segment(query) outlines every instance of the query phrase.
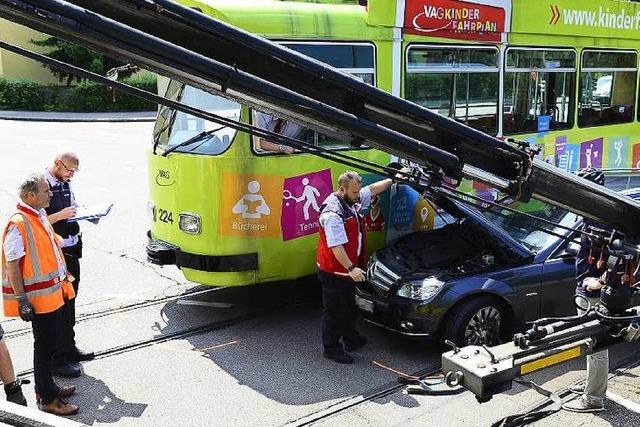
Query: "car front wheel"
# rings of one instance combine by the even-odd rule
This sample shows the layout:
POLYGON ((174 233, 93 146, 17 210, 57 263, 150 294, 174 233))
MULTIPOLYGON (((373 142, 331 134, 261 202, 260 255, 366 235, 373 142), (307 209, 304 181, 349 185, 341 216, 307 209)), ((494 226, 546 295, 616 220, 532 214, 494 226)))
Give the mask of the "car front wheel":
POLYGON ((482 345, 493 346, 501 343, 503 334, 505 327, 505 319, 504 310, 496 301, 491 298, 485 297, 479 297, 463 303, 452 312, 448 317, 443 329, 443 339, 450 340, 460 346, 473 345, 482 345))

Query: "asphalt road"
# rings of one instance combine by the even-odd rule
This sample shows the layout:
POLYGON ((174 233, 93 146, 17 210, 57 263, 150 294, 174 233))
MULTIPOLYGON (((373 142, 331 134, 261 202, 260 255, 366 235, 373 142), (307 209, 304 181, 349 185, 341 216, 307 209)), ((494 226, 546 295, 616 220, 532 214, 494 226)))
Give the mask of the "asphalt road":
MULTIPOLYGON (((30 172, 43 170, 59 151, 72 150, 81 157, 81 171, 73 181, 78 198, 85 204, 115 202, 113 212, 97 225, 83 224, 85 247, 78 304, 77 340, 81 347, 99 352, 98 359, 84 364, 84 375, 77 379, 60 381, 77 384, 78 392, 71 400, 82 408, 74 419, 90 425, 134 425, 138 426, 211 425, 251 426, 278 425, 398 425, 481 426, 526 408, 541 399, 535 392, 518 387, 480 406, 469 393, 443 396, 411 396, 396 382, 397 374, 437 370, 441 349, 438 345, 405 339, 366 325, 359 325, 371 343, 355 355, 355 365, 341 366, 320 357, 320 305, 301 290, 313 285, 313 279, 258 288, 231 289, 206 288, 186 281, 176 269, 151 266, 145 260, 146 231, 148 226, 146 152, 150 144, 152 123, 49 123, 0 121, 0 171, 0 217, 4 222, 13 210, 19 180, 30 172)), ((28 376, 32 366, 32 338, 28 324, 16 319, 1 318, 17 371, 28 376)), ((560 389, 582 377, 584 365, 582 361, 532 375, 535 380, 553 389, 560 389)), ((580 425, 584 420, 597 425, 638 425, 636 416, 623 410, 599 417, 563 419, 557 417, 538 425, 580 425)), ((614 361, 619 361, 639 350, 638 345, 612 350, 614 361)), ((30 406, 34 406, 33 385, 25 387, 30 406)))

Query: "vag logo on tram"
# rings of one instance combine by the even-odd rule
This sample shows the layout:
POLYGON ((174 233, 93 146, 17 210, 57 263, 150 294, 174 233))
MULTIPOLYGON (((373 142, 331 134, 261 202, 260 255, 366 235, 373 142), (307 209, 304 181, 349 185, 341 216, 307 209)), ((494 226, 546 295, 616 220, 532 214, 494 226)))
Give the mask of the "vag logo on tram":
POLYGON ((172 186, 176 181, 171 179, 170 172, 166 170, 159 169, 155 179, 156 183, 160 186, 172 186))

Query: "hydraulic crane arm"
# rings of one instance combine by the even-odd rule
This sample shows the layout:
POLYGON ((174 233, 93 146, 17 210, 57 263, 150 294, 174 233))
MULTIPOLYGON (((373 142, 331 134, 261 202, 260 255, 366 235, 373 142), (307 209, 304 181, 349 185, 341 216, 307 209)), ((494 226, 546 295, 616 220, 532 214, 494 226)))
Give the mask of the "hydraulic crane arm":
POLYGON ((424 166, 458 180, 463 175, 482 180, 521 200, 536 198, 557 205, 621 231, 629 241, 640 241, 640 204, 616 193, 594 185, 538 160, 531 161, 532 153, 521 147, 515 147, 403 99, 395 97, 319 62, 168 0, 65 1, 61 0, 0 0, 0 16, 33 28, 86 46, 104 54, 136 64, 169 77, 261 110, 271 112, 356 145, 363 143, 424 166))
POLYGON ((82 8, 62 0, 36 0, 32 1, 0 0, 0 16, 38 30, 88 47, 96 51, 123 61, 135 63, 147 69, 260 110, 274 113, 281 117, 290 118, 306 126, 349 143, 366 141, 369 145, 420 164, 443 169, 446 175, 461 176, 462 165, 455 155, 381 126, 374 122, 343 111, 256 77, 235 67, 201 55, 82 8))
POLYGON ((170 0, 139 1, 135 0, 69 0, 69 2, 134 28, 223 63, 229 64, 255 76, 354 115, 368 119, 380 125, 452 153, 471 159, 470 164, 508 180, 516 180, 521 173, 520 165, 529 163, 529 156, 523 151, 505 144, 501 141, 468 126, 460 126, 457 122, 365 84, 344 73, 336 72, 332 67, 230 25, 170 0))

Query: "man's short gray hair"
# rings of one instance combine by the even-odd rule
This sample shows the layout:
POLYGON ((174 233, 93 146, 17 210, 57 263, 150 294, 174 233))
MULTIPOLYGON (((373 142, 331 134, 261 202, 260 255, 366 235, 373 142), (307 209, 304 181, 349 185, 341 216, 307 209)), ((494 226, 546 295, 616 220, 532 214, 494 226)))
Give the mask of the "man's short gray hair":
POLYGON ((362 178, 357 172, 353 171, 345 171, 339 176, 338 181, 339 186, 347 186, 349 182, 355 180, 359 183, 363 182, 362 181, 362 178))
POLYGON ((38 193, 38 184, 40 180, 44 179, 44 175, 41 173, 31 173, 19 186, 19 196, 23 201, 31 191, 35 194, 38 193))

